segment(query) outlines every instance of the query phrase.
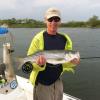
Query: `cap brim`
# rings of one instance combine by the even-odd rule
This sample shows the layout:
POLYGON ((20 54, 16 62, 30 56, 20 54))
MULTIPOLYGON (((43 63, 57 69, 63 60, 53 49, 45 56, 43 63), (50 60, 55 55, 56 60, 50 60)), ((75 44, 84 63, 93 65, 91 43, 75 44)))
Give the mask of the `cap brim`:
POLYGON ((56 14, 51 14, 45 17, 48 19, 52 17, 56 16, 60 18, 60 16, 56 14))

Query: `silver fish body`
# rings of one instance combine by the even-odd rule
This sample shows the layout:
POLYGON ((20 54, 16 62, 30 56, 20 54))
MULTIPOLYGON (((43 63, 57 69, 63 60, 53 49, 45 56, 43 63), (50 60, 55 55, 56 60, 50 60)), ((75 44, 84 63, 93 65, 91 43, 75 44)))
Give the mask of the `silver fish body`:
POLYGON ((28 56, 24 58, 23 58, 22 62, 25 63, 30 61, 31 62, 36 62, 37 57, 40 57, 38 56, 43 55, 46 59, 47 63, 54 64, 54 65, 58 64, 62 64, 66 62, 68 62, 73 59, 76 58, 80 58, 80 56, 79 52, 75 51, 60 50, 44 50, 46 51, 41 51, 37 52, 30 56, 28 56))

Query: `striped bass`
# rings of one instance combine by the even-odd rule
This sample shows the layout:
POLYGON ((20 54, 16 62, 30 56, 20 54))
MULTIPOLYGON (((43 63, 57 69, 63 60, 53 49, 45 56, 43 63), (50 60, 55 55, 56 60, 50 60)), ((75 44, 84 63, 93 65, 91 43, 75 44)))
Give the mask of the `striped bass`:
POLYGON ((43 51, 39 51, 35 53, 32 55, 28 56, 24 58, 21 58, 17 59, 20 63, 21 66, 20 67, 24 64, 28 62, 32 62, 32 63, 36 62, 37 57, 41 55, 42 55, 46 58, 46 62, 54 65, 58 64, 62 64, 68 62, 69 62, 75 58, 79 59, 80 57, 80 55, 78 51, 74 51, 62 50, 45 50, 43 51))

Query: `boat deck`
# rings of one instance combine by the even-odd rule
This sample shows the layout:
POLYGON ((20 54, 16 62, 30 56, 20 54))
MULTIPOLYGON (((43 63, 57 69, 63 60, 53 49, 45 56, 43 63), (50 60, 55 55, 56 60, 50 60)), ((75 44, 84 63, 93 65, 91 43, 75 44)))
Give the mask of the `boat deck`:
MULTIPOLYGON (((17 78, 18 83, 18 87, 13 91, 11 93, 5 94, 0 94, 0 100, 33 100, 33 86, 28 80, 28 79, 18 76, 16 76, 17 78)), ((63 93, 63 100, 82 100, 78 98, 77 98, 65 93, 63 93)))

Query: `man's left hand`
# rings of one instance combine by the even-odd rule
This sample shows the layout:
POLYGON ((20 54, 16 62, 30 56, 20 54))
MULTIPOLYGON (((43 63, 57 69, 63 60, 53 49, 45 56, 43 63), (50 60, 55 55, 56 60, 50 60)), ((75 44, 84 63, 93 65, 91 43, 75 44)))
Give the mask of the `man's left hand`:
POLYGON ((69 62, 73 63, 72 64, 78 65, 80 63, 80 59, 76 58, 75 58, 69 62))

